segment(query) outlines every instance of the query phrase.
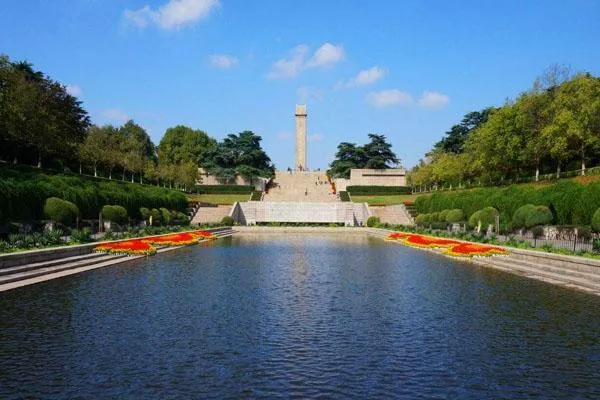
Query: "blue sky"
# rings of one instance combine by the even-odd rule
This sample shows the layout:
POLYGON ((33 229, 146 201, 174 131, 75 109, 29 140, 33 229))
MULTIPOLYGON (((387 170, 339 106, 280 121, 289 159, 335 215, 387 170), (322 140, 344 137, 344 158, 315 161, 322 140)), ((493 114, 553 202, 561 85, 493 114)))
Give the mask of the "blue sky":
POLYGON ((535 77, 552 64, 566 64, 574 71, 587 71, 600 76, 600 1, 582 0, 497 1, 317 0, 27 0, 4 0, 0 5, 0 51, 15 60, 25 60, 68 86, 82 101, 96 124, 120 124, 130 117, 146 128, 157 145, 166 128, 180 123, 203 130, 217 138, 248 129, 262 135, 264 147, 280 170, 293 165, 294 106, 298 103, 308 104, 309 168, 326 168, 341 140, 364 144, 370 131, 386 135, 405 166, 410 167, 467 112, 501 104, 530 87, 535 77))

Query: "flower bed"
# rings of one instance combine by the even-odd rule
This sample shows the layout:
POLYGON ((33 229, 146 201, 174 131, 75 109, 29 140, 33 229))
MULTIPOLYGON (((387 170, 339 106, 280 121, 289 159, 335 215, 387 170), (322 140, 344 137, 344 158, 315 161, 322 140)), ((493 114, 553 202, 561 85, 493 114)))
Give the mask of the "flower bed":
POLYGON ((458 241, 450 239, 439 238, 417 234, 413 234, 400 232, 395 232, 387 235, 387 240, 398 241, 406 245, 419 248, 441 248, 445 249, 444 254, 456 257, 491 256, 494 255, 507 255, 507 251, 499 247, 458 241))
POLYGON ((151 255, 156 254, 157 250, 153 245, 162 246, 183 246, 197 243, 201 240, 212 239, 216 239, 215 235, 208 231, 201 230, 198 231, 170 234, 148 238, 127 240, 111 243, 102 244, 94 248, 94 252, 104 252, 114 254, 143 255, 151 255))

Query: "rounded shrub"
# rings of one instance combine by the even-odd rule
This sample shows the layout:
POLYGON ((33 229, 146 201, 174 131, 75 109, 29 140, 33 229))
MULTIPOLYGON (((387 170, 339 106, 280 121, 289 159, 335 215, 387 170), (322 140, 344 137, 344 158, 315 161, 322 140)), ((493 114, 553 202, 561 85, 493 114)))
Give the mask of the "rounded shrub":
POLYGON ((233 226, 235 221, 234 220, 232 217, 228 216, 224 216, 221 221, 221 225, 228 226, 233 226))
POLYGON ((79 211, 76 205, 68 201, 59 198, 51 197, 46 200, 44 206, 44 212, 45 216, 54 222, 69 226, 73 224, 76 220, 77 216, 79 215, 79 211))
POLYGON ((367 227, 373 227, 380 223, 380 218, 375 216, 372 216, 367 219, 367 227))
POLYGON ((464 214, 462 210, 460 209, 450 209, 452 210, 448 210, 448 212, 446 215, 445 221, 448 223, 455 223, 462 222, 464 219, 464 214))
POLYGON ((427 214, 420 214, 415 217, 415 221, 417 225, 424 225, 425 221, 425 215, 427 214))
POLYGON ((439 212, 435 212, 431 213, 429 218, 429 222, 434 222, 434 223, 439 221, 439 212))
POLYGON ((151 214, 151 212, 148 208, 144 207, 141 207, 139 210, 141 216, 143 220, 147 221, 149 218, 151 214))
POLYGON ((162 221, 162 217, 161 213, 158 209, 154 208, 153 208, 150 215, 152 218, 152 225, 161 225, 162 221))
POLYGON ((536 206, 531 204, 527 204, 518 208, 513 215, 513 226, 516 228, 530 228, 539 225, 547 225, 552 222, 553 216, 549 208, 545 206, 536 206))
POLYGON ((594 213, 592 217, 591 222, 592 229, 596 232, 600 232, 600 208, 598 208, 594 213))
POLYGON ((120 224, 127 222, 127 211, 124 207, 116 205, 106 205, 101 209, 102 216, 104 220, 120 224))
POLYGON ((438 217, 438 221, 442 222, 446 222, 447 215, 450 211, 449 209, 445 209, 441 211, 440 210, 438 217))
POLYGON ((468 221, 468 225, 472 228, 477 227, 481 222, 481 228, 486 229, 489 225, 493 225, 495 222, 496 215, 498 215, 498 211, 493 207, 486 207, 480 210, 479 210, 472 214, 468 221))
POLYGON ((161 214, 161 219, 163 223, 163 224, 168 225, 170 224, 172 220, 172 216, 170 211, 168 209, 164 208, 160 208, 159 210, 161 214))

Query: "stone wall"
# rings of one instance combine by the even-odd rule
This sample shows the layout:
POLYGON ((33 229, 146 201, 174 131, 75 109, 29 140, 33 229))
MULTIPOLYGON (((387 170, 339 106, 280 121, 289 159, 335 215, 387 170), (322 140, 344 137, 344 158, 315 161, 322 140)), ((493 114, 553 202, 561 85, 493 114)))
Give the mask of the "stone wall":
POLYGON ((249 202, 236 203, 232 210, 231 215, 239 224, 251 224, 266 222, 315 223, 343 223, 348 226, 363 225, 368 217, 368 211, 363 204, 345 203, 321 203, 287 202, 249 202))
POLYGON ((345 191, 347 186, 406 186, 406 171, 401 168, 396 169, 351 169, 351 174, 350 179, 334 179, 337 191, 345 191))

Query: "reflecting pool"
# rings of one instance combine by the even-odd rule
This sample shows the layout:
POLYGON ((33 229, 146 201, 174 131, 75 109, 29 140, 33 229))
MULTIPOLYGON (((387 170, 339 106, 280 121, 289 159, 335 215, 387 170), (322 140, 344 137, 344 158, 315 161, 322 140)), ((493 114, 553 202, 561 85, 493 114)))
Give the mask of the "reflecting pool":
POLYGON ((0 398, 125 398, 129 399, 294 397, 299 398, 446 398, 463 399, 502 398, 600 398, 600 298, 579 292, 461 262, 362 235, 244 235, 0 293, 0 398))

